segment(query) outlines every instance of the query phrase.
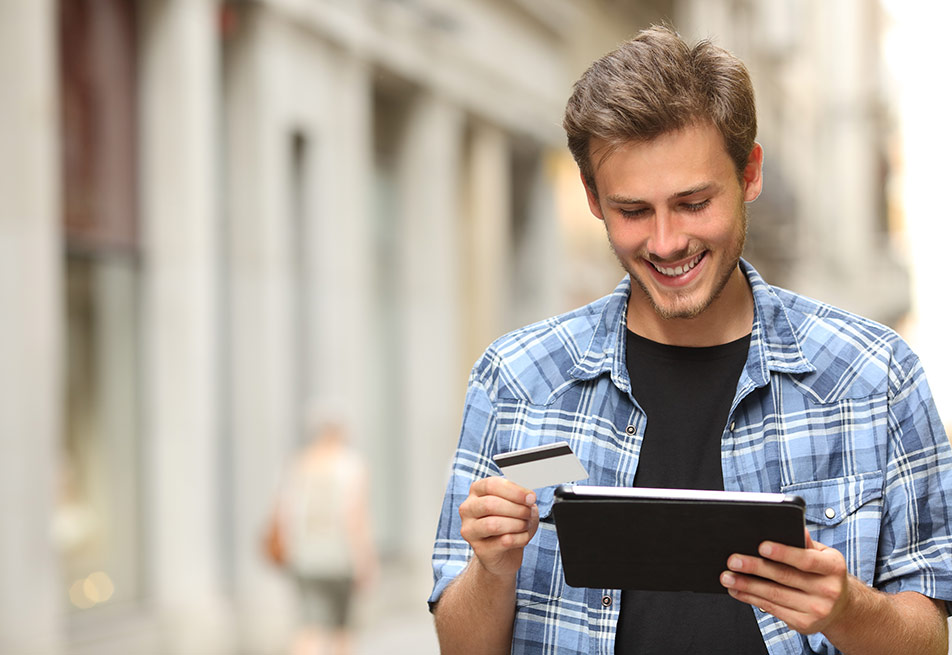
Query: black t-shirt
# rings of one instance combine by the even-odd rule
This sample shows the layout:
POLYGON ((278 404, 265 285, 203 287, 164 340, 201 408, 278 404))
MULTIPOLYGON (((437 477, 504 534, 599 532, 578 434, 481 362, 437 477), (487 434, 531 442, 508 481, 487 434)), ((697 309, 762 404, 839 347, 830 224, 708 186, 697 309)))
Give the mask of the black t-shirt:
MULTIPOLYGON (((628 331, 627 364, 632 384, 632 394, 647 415, 647 426, 633 486, 724 490, 720 451, 721 442, 739 377, 748 353, 750 336, 723 345, 701 348, 670 346, 648 340, 628 331)), ((622 592, 621 610, 616 633, 615 655, 666 655, 702 653, 709 655, 766 655, 767 651, 751 608, 727 595, 684 592, 652 592, 627 590, 622 592)))

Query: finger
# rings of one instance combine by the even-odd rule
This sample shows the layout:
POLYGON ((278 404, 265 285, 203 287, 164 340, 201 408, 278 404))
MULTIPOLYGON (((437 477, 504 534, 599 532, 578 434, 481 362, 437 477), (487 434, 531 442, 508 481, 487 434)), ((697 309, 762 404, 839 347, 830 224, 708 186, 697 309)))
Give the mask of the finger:
MULTIPOLYGON (((812 607, 817 607, 817 601, 830 610, 842 593, 846 575, 845 560, 840 568, 833 564, 829 565, 837 572, 833 574, 820 574, 802 570, 786 564, 758 558, 735 555, 727 561, 730 572, 743 572, 744 576, 736 575, 731 587, 763 597, 783 606, 807 610, 812 607)), ((833 560, 842 560, 842 556, 835 550, 829 549, 825 551, 803 551, 811 554, 833 560)))
POLYGON ((487 547, 487 549, 501 550, 506 551, 525 547, 531 539, 532 535, 528 532, 519 532, 515 533, 509 533, 488 539, 483 542, 487 547))
POLYGON ((492 495, 479 496, 471 495, 460 505, 459 512, 462 519, 473 518, 478 519, 490 516, 500 516, 528 520, 531 516, 531 506, 511 501, 501 497, 492 495))
MULTIPOLYGON (((770 602, 787 607, 795 607, 807 594, 799 587, 786 584, 762 574, 771 572, 765 570, 766 567, 759 567, 757 572, 749 571, 743 574, 733 567, 721 574, 721 583, 730 590, 736 591, 770 601, 770 602)), ((772 572, 777 575, 776 571, 772 572)))
POLYGON ((798 548, 767 541, 761 544, 758 551, 763 558, 789 566, 798 570, 819 575, 839 575, 845 572, 845 560, 836 550, 825 547, 818 547, 818 542, 811 542, 811 548, 798 548))
POLYGON ((814 544, 808 529, 804 526, 805 548, 813 548, 814 544))
POLYGON ((783 620, 796 629, 803 628, 814 623, 822 612, 815 612, 819 607, 817 600, 808 592, 802 589, 784 585, 762 577, 728 571, 721 574, 721 582, 727 589, 729 594, 737 600, 750 604, 783 620))
POLYGON ((824 626, 829 624, 836 602, 832 599, 817 598, 802 592, 756 578, 725 572, 722 576, 722 584, 728 587, 728 593, 737 600, 755 606, 785 622, 791 629, 804 634, 811 634, 822 630, 824 626), (736 579, 729 583, 724 579, 734 575, 736 579))
POLYGON ((736 578, 736 583, 731 587, 769 599, 779 605, 792 608, 805 608, 809 606, 808 598, 835 600, 841 590, 843 579, 838 575, 826 575, 802 570, 784 563, 749 556, 733 555, 728 561, 729 572, 744 573, 736 578))
POLYGON ((523 520, 498 516, 488 516, 488 517, 468 522, 461 527, 461 533, 464 539, 470 543, 502 536, 529 532, 531 525, 530 519, 523 520))
POLYGON ((782 603, 770 598, 768 594, 762 595, 734 587, 729 587, 728 592, 730 596, 741 602, 746 603, 758 608, 763 612, 768 613, 783 621, 796 631, 808 631, 814 619, 810 614, 790 605, 796 605, 787 599, 782 603))
POLYGON ((803 589, 809 585, 812 574, 806 574, 791 566, 751 556, 732 555, 727 562, 729 572, 742 573, 746 576, 738 578, 742 583, 737 586, 749 592, 755 580, 762 579, 769 583, 797 589, 803 589))
POLYGON ((520 486, 503 477, 495 476, 477 480, 470 486, 470 494, 480 496, 497 496, 508 500, 514 503, 530 506, 536 502, 536 495, 530 490, 520 486))
POLYGON ((527 531, 530 539, 533 537, 537 530, 539 525, 540 519, 539 509, 537 505, 533 505, 531 509, 531 514, 527 531))
POLYGON ((503 548, 521 548, 527 545, 535 534, 539 524, 539 515, 537 506, 533 506, 531 518, 526 523, 526 527, 525 531, 507 533, 495 538, 503 548))

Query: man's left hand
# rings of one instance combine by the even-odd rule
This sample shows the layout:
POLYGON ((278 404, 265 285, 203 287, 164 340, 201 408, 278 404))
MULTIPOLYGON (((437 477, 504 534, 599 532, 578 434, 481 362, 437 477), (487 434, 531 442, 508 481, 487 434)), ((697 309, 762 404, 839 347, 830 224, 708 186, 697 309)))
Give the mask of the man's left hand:
POLYGON ((737 600, 753 605, 785 622, 791 629, 803 634, 823 632, 840 616, 849 603, 850 596, 846 563, 841 553, 818 542, 814 542, 806 531, 805 548, 798 548, 771 542, 763 542, 759 548, 760 557, 735 554, 728 559, 728 570, 721 574, 720 581, 737 600))

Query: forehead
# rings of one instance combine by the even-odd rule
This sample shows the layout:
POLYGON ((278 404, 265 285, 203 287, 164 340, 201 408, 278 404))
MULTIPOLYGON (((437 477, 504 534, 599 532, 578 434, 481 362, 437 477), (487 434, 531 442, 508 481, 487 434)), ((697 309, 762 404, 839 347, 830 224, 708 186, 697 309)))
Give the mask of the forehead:
POLYGON ((596 185, 600 195, 616 193, 630 196, 645 197, 677 193, 702 183, 713 182, 724 182, 727 178, 736 177, 733 163, 727 152, 723 137, 712 124, 701 124, 666 133, 647 141, 630 141, 615 146, 601 139, 593 139, 590 145, 590 153, 596 185))

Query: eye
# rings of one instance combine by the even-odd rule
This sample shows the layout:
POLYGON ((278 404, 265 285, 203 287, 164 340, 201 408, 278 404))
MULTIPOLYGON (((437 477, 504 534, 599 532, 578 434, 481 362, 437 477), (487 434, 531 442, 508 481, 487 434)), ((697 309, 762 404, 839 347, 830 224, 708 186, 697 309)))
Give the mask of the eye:
POLYGON ((710 205, 710 199, 706 199, 696 203, 686 203, 682 206, 689 212, 697 212, 701 211, 710 205))
POLYGON ((648 212, 648 208, 644 207, 634 209, 623 209, 619 208, 619 212, 623 217, 630 218, 636 218, 645 216, 648 212))

